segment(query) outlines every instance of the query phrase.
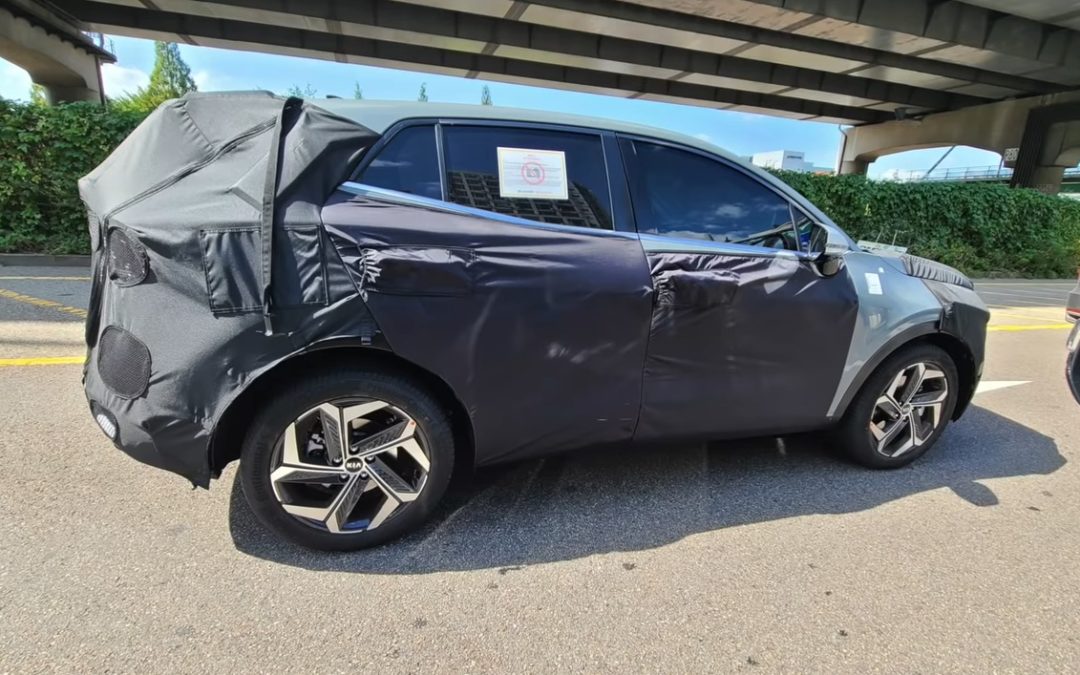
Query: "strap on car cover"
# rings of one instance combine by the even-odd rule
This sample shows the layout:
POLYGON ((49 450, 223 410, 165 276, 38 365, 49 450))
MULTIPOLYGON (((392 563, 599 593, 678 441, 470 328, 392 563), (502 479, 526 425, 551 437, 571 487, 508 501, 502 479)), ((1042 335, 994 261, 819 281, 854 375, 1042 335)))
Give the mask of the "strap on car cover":
POLYGON ((262 251, 262 298, 265 335, 273 335, 272 318, 272 279, 273 235, 278 176, 281 162, 281 145, 282 136, 287 130, 285 121, 297 107, 303 103, 302 99, 290 96, 283 101, 281 110, 275 123, 267 160, 267 169, 264 187, 260 228, 262 251))

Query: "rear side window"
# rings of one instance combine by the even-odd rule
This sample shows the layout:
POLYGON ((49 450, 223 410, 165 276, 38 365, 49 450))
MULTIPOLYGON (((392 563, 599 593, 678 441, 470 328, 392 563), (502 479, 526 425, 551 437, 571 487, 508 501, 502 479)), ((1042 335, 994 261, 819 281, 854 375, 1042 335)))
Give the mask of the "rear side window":
POLYGON ((546 223, 612 230, 611 205, 607 170, 601 138, 598 134, 506 127, 460 126, 443 126, 443 135, 449 199, 455 203, 546 223), (531 191, 535 196, 523 197, 531 191))
POLYGON ((792 222, 792 210, 788 201, 755 179, 721 162, 670 146, 642 141, 629 141, 624 144, 634 210, 639 232, 645 233, 795 250, 800 248, 797 234, 792 222))
POLYGON ((436 199, 442 199, 434 126, 408 126, 394 135, 363 170, 359 177, 359 182, 376 187, 390 189, 436 199))

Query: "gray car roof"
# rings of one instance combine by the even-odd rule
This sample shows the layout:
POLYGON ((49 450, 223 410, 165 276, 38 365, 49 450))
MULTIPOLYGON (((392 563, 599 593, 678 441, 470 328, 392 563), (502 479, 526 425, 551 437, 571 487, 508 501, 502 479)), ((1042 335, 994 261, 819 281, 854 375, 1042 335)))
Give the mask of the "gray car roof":
POLYGON ((584 127, 647 136, 697 148, 745 164, 742 160, 723 149, 700 138, 663 129, 610 119, 544 111, 485 105, 397 101, 372 101, 341 99, 325 99, 313 103, 329 111, 360 123, 381 134, 399 121, 418 118, 446 118, 494 120, 584 127))
POLYGON ((778 178, 718 146, 700 138, 659 128, 609 119, 535 110, 483 105, 401 101, 373 101, 346 99, 327 99, 310 102, 328 111, 357 122, 380 134, 398 122, 409 119, 426 118, 476 119, 574 126, 645 136, 694 148, 724 158, 749 170, 802 206, 816 218, 835 226, 831 219, 807 199, 778 178))

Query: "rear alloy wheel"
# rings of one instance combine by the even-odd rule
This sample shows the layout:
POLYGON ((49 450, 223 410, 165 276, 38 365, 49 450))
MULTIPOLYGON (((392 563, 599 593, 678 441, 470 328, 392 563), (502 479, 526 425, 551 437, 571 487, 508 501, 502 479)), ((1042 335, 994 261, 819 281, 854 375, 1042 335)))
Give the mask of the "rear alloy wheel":
POLYGON ((291 388, 269 405, 254 423, 242 455, 241 476, 246 497, 260 520, 274 531, 302 545, 328 550, 351 550, 381 543, 422 523, 446 488, 453 462, 453 438, 444 414, 427 394, 403 378, 383 373, 345 373, 320 375, 297 389, 291 388), (284 428, 275 420, 292 419, 284 428))
POLYGON ((945 428, 955 408, 958 376, 955 366, 948 354, 936 346, 924 344, 904 350, 886 360, 867 381, 849 408, 838 429, 838 436, 846 451, 855 461, 873 468, 896 468, 908 464, 929 450, 945 428))
POLYGON ((403 506, 417 499, 424 487, 430 468, 430 460, 418 437, 415 420, 383 400, 334 400, 307 411, 287 426, 277 444, 270 480, 275 495, 284 510, 303 524, 336 534, 375 529, 399 512, 403 506))

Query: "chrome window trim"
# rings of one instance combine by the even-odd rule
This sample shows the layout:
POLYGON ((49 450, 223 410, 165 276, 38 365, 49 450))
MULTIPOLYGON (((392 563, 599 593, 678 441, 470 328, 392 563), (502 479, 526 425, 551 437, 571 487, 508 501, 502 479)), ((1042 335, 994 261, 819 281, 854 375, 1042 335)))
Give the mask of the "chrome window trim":
POLYGON ((482 218, 503 223, 552 231, 633 239, 638 239, 639 235, 635 232, 582 227, 549 223, 544 223, 440 200, 378 187, 366 185, 352 181, 345 181, 337 187, 341 191, 372 200, 407 206, 418 207, 450 214, 482 218))
POLYGON ((814 255, 801 251, 793 251, 785 249, 772 249, 725 242, 718 242, 705 240, 666 236, 639 232, 638 236, 645 251, 651 253, 677 252, 727 255, 745 257, 762 257, 779 258, 800 261, 810 261, 814 260, 814 255))

